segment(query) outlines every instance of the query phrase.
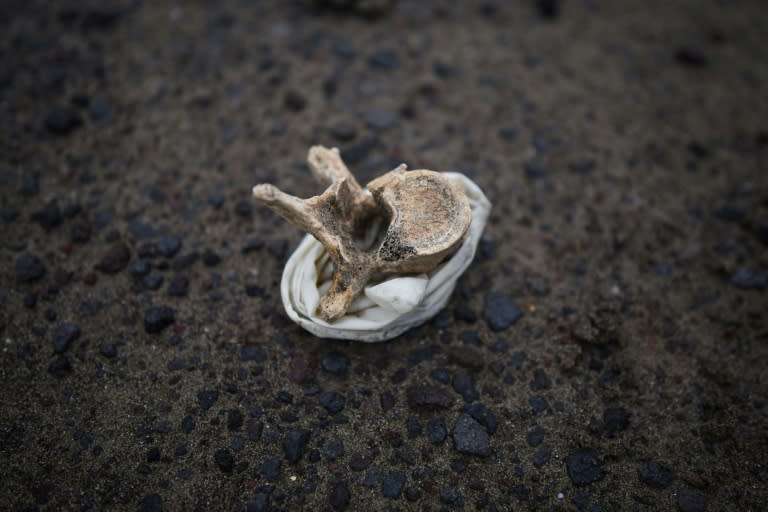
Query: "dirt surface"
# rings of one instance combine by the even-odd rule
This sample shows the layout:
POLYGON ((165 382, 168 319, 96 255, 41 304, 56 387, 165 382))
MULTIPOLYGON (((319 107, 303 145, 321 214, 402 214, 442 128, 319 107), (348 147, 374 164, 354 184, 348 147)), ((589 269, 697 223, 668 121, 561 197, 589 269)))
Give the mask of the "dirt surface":
POLYGON ((758 511, 767 504, 768 401, 768 87, 768 14, 762 2, 675 1, 401 2, 375 18, 300 1, 155 2, 7 1, 0 2, 0 340, 2 347, 0 503, 12 510, 511 510, 758 511), (404 161, 412 168, 466 172, 495 204, 479 253, 444 312, 427 324, 387 343, 367 345, 316 339, 287 320, 279 296, 280 269, 302 234, 249 198, 252 185, 267 181, 303 198, 319 192, 305 165, 306 150, 314 144, 336 145, 363 184, 404 161))

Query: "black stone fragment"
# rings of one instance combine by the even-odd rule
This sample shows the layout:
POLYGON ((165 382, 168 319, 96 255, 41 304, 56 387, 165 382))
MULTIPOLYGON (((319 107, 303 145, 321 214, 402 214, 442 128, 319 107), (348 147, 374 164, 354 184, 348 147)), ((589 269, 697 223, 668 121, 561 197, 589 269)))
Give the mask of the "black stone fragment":
POLYGON ((339 439, 334 439, 329 441, 324 444, 322 449, 323 455, 327 460, 336 460, 344 455, 344 447, 343 442, 339 439))
POLYGON ((338 377, 343 377, 347 376, 350 362, 349 358, 343 353, 336 351, 331 351, 321 358, 321 366, 323 370, 338 377))
POLYGON ((259 474, 269 481, 275 482, 279 479, 282 462, 280 458, 274 455, 268 455, 262 464, 259 468, 259 474))
POLYGON ((227 427, 230 432, 238 431, 242 426, 244 422, 244 417, 242 413, 237 409, 230 409, 227 414, 227 427))
POLYGON ((246 506, 246 512, 268 512, 270 509, 269 494, 263 492, 259 492, 253 497, 249 500, 246 506))
POLYGON ((346 402, 345 397, 339 393, 335 392, 321 392, 317 398, 320 404, 332 415, 336 415, 344 409, 346 402))
POLYGON ((78 244, 84 244, 91 240, 92 228, 90 223, 79 219, 75 219, 72 223, 71 228, 71 239, 73 243, 78 244))
POLYGON ((134 277, 143 277, 147 275, 151 271, 152 265, 150 260, 146 258, 139 258, 133 262, 130 266, 129 271, 134 277))
POLYGON ((295 463, 300 460, 304 452, 310 437, 310 433, 308 431, 298 430, 292 430, 287 432, 283 438, 282 445, 285 457, 290 463, 295 463))
POLYGON ((603 426, 606 432, 610 435, 612 435, 627 429, 629 425, 630 414, 623 408, 619 407, 620 408, 609 408, 604 411, 603 416, 603 426))
POLYGON ((444 418, 440 417, 437 417, 430 420, 427 425, 427 436, 429 441, 434 444, 441 444, 446 438, 448 433, 444 418))
POLYGON ((23 254, 16 259, 15 266, 15 275, 17 282, 33 282, 39 280, 45 275, 46 271, 45 267, 41 259, 34 255, 30 254, 23 254))
POLYGON ((568 475, 574 485, 581 486, 590 484, 597 481, 602 480, 605 474, 597 451, 593 448, 585 448, 574 451, 565 458, 568 475))
POLYGON ((467 403, 471 403, 479 398, 479 394, 475 386, 475 381, 471 374, 464 372, 459 372, 454 375, 452 381, 452 385, 455 391, 460 394, 467 403))
POLYGON ((493 331, 502 331, 517 322, 523 315, 523 313, 507 294, 499 292, 488 292, 485 297, 485 303, 483 313, 483 317, 493 331))
POLYGON ((463 508, 465 504, 465 500, 460 492, 456 487, 451 486, 449 487, 445 487, 440 490, 439 498, 441 502, 450 505, 452 505, 458 508, 463 508))
POLYGON ((730 284, 737 288, 745 290, 764 290, 768 285, 768 274, 760 270, 747 267, 741 267, 730 277, 730 284))
POLYGON ((167 292, 169 296, 181 297, 186 296, 189 288, 189 280, 186 276, 179 274, 172 277, 168 285, 167 292))
POLYGON ((393 49, 385 48, 377 50, 369 56, 368 62, 371 67, 383 70, 391 70, 397 67, 399 60, 397 53, 393 49))
POLYGON ((382 483, 382 493, 386 498, 396 499, 400 498, 404 486, 406 481, 406 474, 401 471, 394 471, 389 473, 382 483))
POLYGON ((243 218, 247 218, 251 216, 253 208, 251 201, 247 200, 239 200, 235 205, 234 209, 234 213, 238 216, 243 218))
POLYGON ((162 497, 158 494, 150 494, 144 496, 141 501, 138 508, 139 512, 163 512, 163 504, 162 497))
POLYGON ((214 460, 216 464, 221 471, 226 474, 232 474, 234 467, 234 458, 231 452, 227 449, 220 449, 215 452, 214 456, 214 460))
POLYGON ((534 371, 534 376, 530 386, 532 390, 539 391, 549 389, 551 388, 552 384, 550 379, 543 368, 536 368, 534 371))
POLYGON ((240 353, 240 359, 243 361, 253 361, 259 363, 263 362, 267 359, 267 354, 261 346, 253 344, 246 344, 242 346, 240 353))
POLYGON ((50 232, 61 224, 63 220, 63 216, 56 200, 51 200, 41 209, 35 212, 31 215, 31 219, 39 224, 46 232, 50 232))
POLYGON ((534 453, 531 460, 534 466, 538 468, 542 466, 548 462, 550 458, 551 454, 551 450, 546 447, 542 447, 534 453))
POLYGON ((290 90, 285 93, 283 102, 284 106, 290 111, 294 112, 298 112, 303 111, 307 104, 307 99, 301 92, 294 90, 290 90))
POLYGON ((191 251, 180 255, 173 259, 171 266, 174 270, 178 272, 186 269, 193 265, 199 258, 199 254, 195 251, 191 251))
POLYGON ((528 432, 527 437, 527 442, 529 446, 534 447, 538 446, 542 442, 544 438, 545 432, 543 428, 538 425, 528 432))
POLYGON ((523 167, 526 177, 531 180, 538 180, 546 178, 550 173, 550 169, 546 164, 539 160, 535 159, 524 162, 523 167))
POLYGON ((656 461, 651 460, 643 463, 638 468, 638 476, 640 481, 652 488, 663 489, 669 486, 673 482, 673 472, 656 461))
POLYGON ((343 480, 332 485, 328 498, 329 503, 334 510, 342 510, 348 506, 350 499, 350 492, 348 486, 343 480))
POLYGON ((122 242, 117 242, 106 252, 95 266, 96 269, 107 274, 114 274, 123 270, 129 263, 131 255, 130 250, 126 244, 122 242))
POLYGON ((144 277, 141 281, 142 284, 146 289, 154 291, 159 289, 162 285, 164 281, 164 276, 156 272, 152 272, 144 277))
POLYGON ((181 429, 183 433, 187 434, 191 433, 194 429, 196 425, 194 418, 191 416, 186 416, 182 421, 181 425, 181 429))
POLYGON ((155 242, 155 250, 158 255, 168 258, 171 258, 177 254, 181 248, 182 242, 180 238, 172 235, 168 235, 162 237, 155 242))
POLYGON ((355 138, 357 131, 355 125, 347 121, 338 121, 329 126, 328 130, 331 136, 332 136, 337 140, 341 142, 348 142, 355 138))
POLYGON ((707 499, 705 495, 693 489, 687 488, 682 488, 678 493, 678 507, 681 512, 706 512, 707 508, 707 499))
POLYGON ((146 460, 148 463, 152 463, 157 462, 160 460, 161 456, 161 452, 159 448, 155 446, 149 449, 146 455, 146 460))
POLYGON ((117 346, 113 343, 103 342, 100 346, 99 352, 103 356, 109 359, 115 358, 118 354, 117 346))
POLYGON ((541 18, 548 20, 554 20, 559 16, 560 12, 560 0, 535 0, 535 5, 536 11, 541 18))
POLYGON ((413 385, 406 390, 407 402, 409 408, 417 410, 421 409, 426 410, 432 410, 442 408, 446 408, 453 404, 454 400, 448 391, 440 387, 425 385, 413 385))
POLYGON ((688 47, 679 47, 675 53, 675 60, 680 64, 689 68, 700 69, 708 66, 708 59, 706 55, 696 48, 688 47))
POLYGON ((198 402, 201 408, 205 411, 209 410, 217 401, 219 397, 219 393, 218 390, 212 389, 202 390, 197 393, 198 402))
POLYGON ((454 448, 461 453, 486 457, 490 454, 489 442, 489 438, 488 434, 481 424, 468 414, 461 414, 453 428, 452 435, 454 442, 454 448))
POLYGON ((58 326, 54 332, 53 337, 53 347, 55 353, 63 353, 67 351, 71 344, 73 342, 79 338, 81 334, 81 330, 77 325, 70 323, 65 323, 58 326))
POLYGON ((68 135, 82 124, 82 119, 78 111, 72 107, 68 106, 52 106, 46 114, 44 123, 46 128, 51 134, 59 136, 68 135))
POLYGON ((465 322, 470 324, 474 324, 478 319, 477 315, 474 310, 465 303, 461 303, 456 306, 454 313, 454 317, 456 320, 465 322))
POLYGON ((470 347, 464 346, 450 349, 448 352, 448 357, 450 361, 462 367, 476 371, 482 369, 485 364, 485 361, 482 354, 478 351, 470 347))
POLYGON ((150 334, 158 333, 174 323, 175 323, 175 315, 172 308, 165 306, 161 306, 157 307, 151 307, 145 312, 144 323, 145 331, 150 334))
POLYGON ((205 249, 202 256, 202 260, 205 266, 210 267, 218 265, 221 261, 221 257, 215 252, 211 249, 205 249))
POLYGON ((65 376, 72 372, 72 368, 71 364, 69 360, 66 356, 61 356, 55 360, 50 364, 48 368, 48 372, 55 376, 60 378, 65 376))

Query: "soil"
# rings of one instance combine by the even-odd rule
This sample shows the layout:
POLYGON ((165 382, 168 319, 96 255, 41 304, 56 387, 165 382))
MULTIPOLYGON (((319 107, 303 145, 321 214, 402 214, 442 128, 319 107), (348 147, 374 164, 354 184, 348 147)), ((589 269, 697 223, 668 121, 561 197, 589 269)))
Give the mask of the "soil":
POLYGON ((760 1, 679 0, 468 2, 402 0, 376 14, 348 2, 64 1, 0 1, 0 380, 1 502, 10 510, 682 510, 765 510, 768 473, 768 249, 768 12, 760 1), (251 199, 250 187, 266 181, 302 198, 320 193, 304 161, 312 144, 336 145, 362 184, 396 166, 464 172, 479 184, 495 206, 478 254, 442 314, 391 342, 369 345, 314 338, 286 319, 279 297, 281 267, 303 234, 251 199))

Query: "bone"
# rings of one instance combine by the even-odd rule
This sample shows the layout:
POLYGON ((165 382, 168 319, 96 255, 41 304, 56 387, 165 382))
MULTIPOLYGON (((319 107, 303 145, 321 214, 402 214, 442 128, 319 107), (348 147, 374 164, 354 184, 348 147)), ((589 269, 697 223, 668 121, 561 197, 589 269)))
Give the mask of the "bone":
POLYGON ((432 270, 461 245, 471 221, 469 203, 464 193, 439 174, 428 170, 406 172, 404 164, 368 184, 371 196, 363 190, 343 162, 337 150, 314 145, 309 152, 308 161, 313 173, 319 181, 330 184, 321 195, 302 200, 266 183, 253 187, 253 195, 293 224, 311 234, 324 245, 334 265, 334 273, 330 287, 320 300, 317 313, 326 321, 332 322, 344 316, 352 303, 373 277, 391 274, 423 273, 432 270), (389 223, 380 244, 367 250, 360 247, 359 238, 364 226, 376 215, 387 216, 389 223))

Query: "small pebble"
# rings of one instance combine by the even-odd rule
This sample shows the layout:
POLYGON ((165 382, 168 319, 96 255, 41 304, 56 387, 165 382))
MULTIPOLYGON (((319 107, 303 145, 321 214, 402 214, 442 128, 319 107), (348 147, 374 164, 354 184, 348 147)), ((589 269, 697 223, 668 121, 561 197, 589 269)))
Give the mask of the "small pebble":
POLYGON ((706 512, 707 508, 707 500, 706 496, 696 490, 688 488, 682 488, 678 493, 678 497, 677 501, 680 512, 706 512))
POLYGON ((18 282, 34 282, 40 279, 45 275, 46 271, 45 267, 41 259, 34 255, 30 254, 25 254, 18 257, 15 263, 15 277, 18 282))
POLYGON ((448 433, 444 418, 440 417, 437 417, 430 420, 427 425, 427 434, 429 442, 435 444, 441 444, 446 438, 448 433))
POLYGON ((407 388, 406 392, 408 407, 415 410, 431 410, 450 407, 454 401, 449 392, 443 388, 429 385, 414 385, 407 388))
POLYGON ((485 303, 483 312, 483 316, 490 328, 494 331, 503 331, 518 321, 523 315, 522 311, 512 300, 507 294, 499 292, 488 292, 485 297, 485 303))
POLYGON ((50 133, 59 136, 68 135, 77 128, 82 125, 82 119, 77 110, 69 106, 53 106, 47 113, 45 117, 45 127, 50 133))
POLYGON ((169 235, 168 236, 164 236, 155 242, 155 249, 158 255, 168 258, 172 258, 174 256, 180 251, 182 244, 180 237, 169 235))
POLYGON ((283 436, 282 446, 285 457, 290 463, 295 463, 299 461, 303 454, 310 437, 309 431, 297 430, 291 430, 283 436))
POLYGON ((393 471, 387 475, 382 484, 382 493, 386 498, 396 499, 400 498, 403 489, 406 481, 406 474, 401 471, 393 471))
POLYGON ((332 508, 336 510, 340 510, 345 508, 348 506, 350 499, 350 492, 346 483, 342 481, 332 485, 328 500, 332 508))
POLYGON ((165 306, 158 307, 151 307, 145 312, 144 325, 146 332, 150 334, 159 333, 167 327, 175 323, 175 315, 172 308, 165 306))
POLYGON ((229 449, 220 449, 215 452, 214 456, 214 460, 216 464, 222 473, 229 474, 233 473, 234 465, 234 458, 229 449))
POLYGON ((344 409, 346 402, 346 400, 344 396, 336 392, 323 392, 318 395, 317 398, 320 404, 332 415, 336 415, 344 409))
POLYGON ((759 270, 746 267, 741 267, 730 277, 730 284, 737 288, 745 290, 764 290, 768 285, 768 274, 759 270))
POLYGON ((77 325, 70 323, 65 323, 58 326, 54 332, 53 341, 54 352, 59 354, 66 352, 72 343, 80 337, 81 333, 80 329, 77 325))
POLYGON ((129 263, 131 255, 130 250, 124 242, 117 242, 105 253, 95 267, 98 270, 107 274, 114 274, 123 270, 129 263))
POLYGON ((656 461, 651 460, 643 463, 638 468, 638 476, 640 481, 652 488, 661 489, 667 488, 673 482, 673 472, 656 461))
POLYGON ((399 60, 397 53, 393 50, 388 48, 383 48, 376 51, 369 56, 368 62, 371 67, 387 71, 392 70, 398 66, 399 60))
POLYGON ((149 290, 155 291, 161 288, 164 281, 164 276, 156 272, 152 272, 144 277, 141 282, 144 287, 149 290))
POLYGON ((36 211, 31 215, 31 219, 35 221, 47 232, 51 231, 62 223, 63 217, 56 200, 51 200, 41 209, 36 211))
POLYGON ((197 393, 198 405, 205 411, 209 410, 218 400, 219 396, 218 390, 212 389, 208 389, 206 390, 202 390, 197 393))
POLYGON ((205 266, 212 267, 218 265, 221 261, 221 257, 217 253, 210 249, 206 249, 203 253, 202 260, 205 266))
POLYGON ((453 428, 452 435, 454 442, 454 448, 461 453, 486 457, 490 455, 489 440, 488 434, 481 424, 467 414, 462 414, 457 421, 453 428))
POLYGON ((568 455, 565 460, 568 475, 574 485, 579 486, 586 485, 603 479, 605 475, 598 453, 594 448, 583 448, 575 451, 568 455))
POLYGON ((177 297, 181 297, 186 296, 189 288, 189 279, 183 275, 177 274, 171 278, 168 285, 167 292, 169 296, 177 297))

